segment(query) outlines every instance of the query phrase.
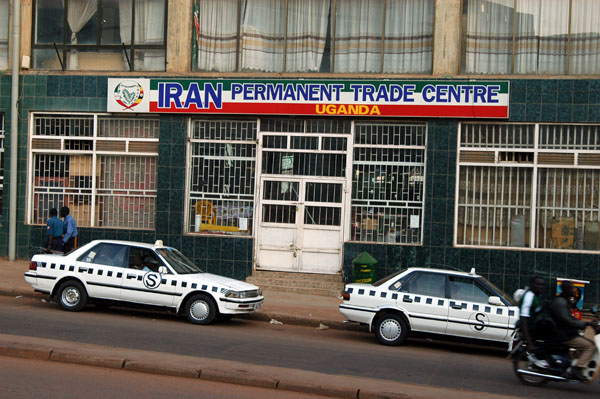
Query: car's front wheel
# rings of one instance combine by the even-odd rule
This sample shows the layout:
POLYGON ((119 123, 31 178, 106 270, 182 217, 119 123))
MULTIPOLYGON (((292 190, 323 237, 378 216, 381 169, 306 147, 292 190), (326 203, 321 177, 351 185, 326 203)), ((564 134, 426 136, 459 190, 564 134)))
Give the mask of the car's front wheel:
POLYGON ((377 319, 375 327, 375 334, 378 340, 381 344, 394 346, 399 345, 404 341, 408 333, 408 328, 405 321, 399 316, 395 314, 384 314, 377 319))
POLYGON ((69 311, 79 311, 86 305, 87 301, 87 293, 85 289, 79 282, 75 281, 67 281, 62 283, 57 291, 58 295, 58 301, 62 309, 69 311))
POLYGON ((205 325, 210 324, 214 320, 216 313, 216 305, 212 299, 204 294, 193 295, 186 303, 185 310, 187 320, 191 323, 205 325))

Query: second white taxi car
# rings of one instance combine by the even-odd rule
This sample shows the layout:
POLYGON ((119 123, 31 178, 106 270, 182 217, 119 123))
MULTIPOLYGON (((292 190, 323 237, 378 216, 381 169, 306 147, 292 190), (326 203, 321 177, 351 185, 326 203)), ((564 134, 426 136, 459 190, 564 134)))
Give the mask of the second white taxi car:
POLYGON ((350 321, 366 324, 375 334, 379 342, 385 345, 400 345, 410 332, 430 333, 465 338, 509 343, 519 316, 519 309, 508 296, 483 277, 476 274, 474 268, 470 273, 428 268, 410 268, 392 275, 373 284, 347 284, 343 296, 343 302, 339 307, 341 313, 350 321))
POLYGON ((184 314, 192 324, 210 324, 216 317, 226 319, 234 315, 250 313, 260 308, 264 299, 258 287, 242 281, 204 272, 177 250, 158 241, 154 244, 111 240, 95 240, 65 255, 57 254, 39 254, 32 257, 29 269, 25 274, 25 279, 35 290, 56 298, 63 309, 69 311, 80 311, 89 300, 101 302, 116 302, 176 309, 177 314, 184 314))

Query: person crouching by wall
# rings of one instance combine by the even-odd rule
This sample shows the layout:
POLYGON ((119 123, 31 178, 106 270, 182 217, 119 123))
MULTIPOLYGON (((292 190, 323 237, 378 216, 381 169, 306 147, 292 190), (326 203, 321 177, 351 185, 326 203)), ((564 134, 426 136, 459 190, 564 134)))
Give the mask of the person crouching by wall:
POLYGON ((78 234, 75 219, 70 215, 70 211, 68 207, 64 206, 61 210, 61 215, 64 219, 65 227, 65 231, 64 235, 62 239, 63 244, 63 252, 67 253, 76 248, 76 238, 78 234))

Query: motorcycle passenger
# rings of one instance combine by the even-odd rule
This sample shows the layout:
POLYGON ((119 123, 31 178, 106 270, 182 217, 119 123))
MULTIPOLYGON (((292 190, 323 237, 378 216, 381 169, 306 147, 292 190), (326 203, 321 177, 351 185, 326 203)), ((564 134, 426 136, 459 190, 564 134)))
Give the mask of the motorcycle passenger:
POLYGON ((576 293, 574 285, 571 281, 566 280, 562 282, 562 292, 553 301, 551 307, 552 314, 557 326, 557 340, 565 345, 576 350, 578 354, 578 361, 577 366, 572 369, 572 377, 581 381, 589 381, 582 373, 583 368, 587 367, 594 354, 595 344, 590 340, 580 335, 579 331, 584 329, 588 326, 594 326, 594 323, 578 320, 571 314, 571 299, 576 293))
POLYGON ((534 324, 536 317, 542 309, 543 303, 540 297, 544 288, 544 279, 538 275, 531 278, 531 279, 529 288, 523 296, 520 305, 520 323, 519 325, 527 344, 527 349, 530 354, 530 360, 540 367, 547 367, 548 363, 544 360, 538 358, 539 354, 538 349, 535 345, 533 340, 534 330, 534 324))

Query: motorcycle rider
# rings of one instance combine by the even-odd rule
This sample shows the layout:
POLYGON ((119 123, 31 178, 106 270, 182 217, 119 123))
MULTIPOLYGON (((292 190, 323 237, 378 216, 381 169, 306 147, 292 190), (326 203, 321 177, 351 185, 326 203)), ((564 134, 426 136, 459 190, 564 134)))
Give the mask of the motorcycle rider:
POLYGON ((571 314, 571 298, 576 295, 575 287, 571 281, 565 280, 562 283, 562 292, 553 301, 551 307, 552 315, 557 325, 557 341, 564 344, 578 352, 578 360, 577 367, 574 367, 571 372, 573 378, 582 381, 589 381, 582 373, 583 368, 587 367, 594 354, 595 344, 590 340, 580 335, 579 331, 584 329, 588 326, 594 326, 595 323, 578 320, 571 314))
POLYGON ((527 349, 530 354, 529 357, 538 367, 547 367, 548 363, 544 360, 540 359, 536 355, 538 349, 535 345, 532 337, 534 329, 534 322, 536 317, 542 309, 543 303, 540 297, 544 288, 544 279, 539 276, 533 276, 530 281, 530 287, 522 297, 520 305, 520 322, 519 327, 527 343, 527 349))

